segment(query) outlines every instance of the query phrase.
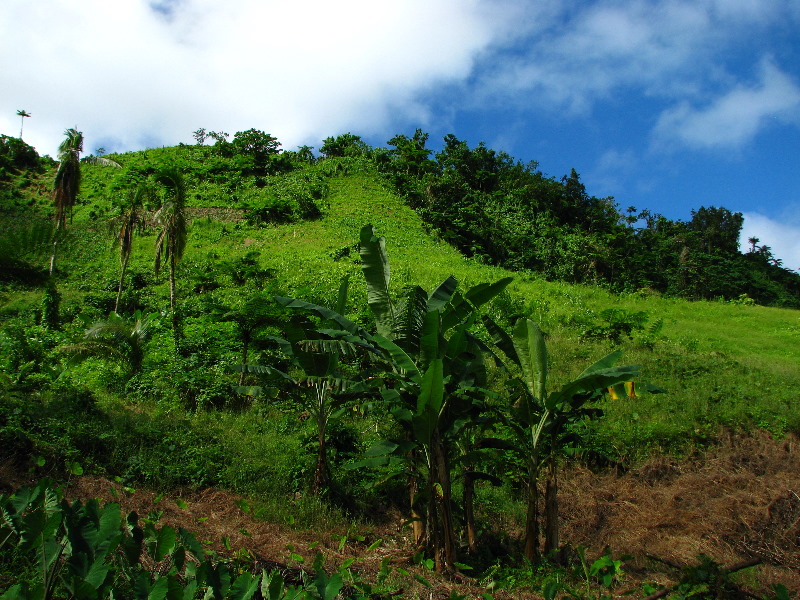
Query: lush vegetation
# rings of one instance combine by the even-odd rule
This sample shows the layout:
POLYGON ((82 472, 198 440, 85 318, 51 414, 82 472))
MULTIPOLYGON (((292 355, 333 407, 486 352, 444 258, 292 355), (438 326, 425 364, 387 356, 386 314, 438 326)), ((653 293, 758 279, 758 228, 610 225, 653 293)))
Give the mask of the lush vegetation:
MULTIPOLYGON (((258 515, 312 527, 345 519, 373 519, 375 504, 400 510, 433 570, 453 574, 469 563, 480 569, 501 560, 482 539, 499 504, 524 530, 509 561, 559 557, 558 466, 577 459, 599 468, 630 465, 654 452, 686 453, 714 443, 721 428, 764 428, 776 435, 800 431, 798 351, 800 280, 754 241, 749 253, 737 252, 741 216, 721 208, 699 208, 687 224, 632 210, 621 216, 612 200, 590 197, 574 172, 559 182, 482 145, 473 149, 449 135, 444 150, 431 159, 423 132, 391 139, 388 148, 370 148, 352 134, 325 139, 319 159, 307 148, 284 153, 273 136, 254 130, 229 135, 197 130, 195 144, 79 160, 83 139, 70 129, 59 164, 40 158, 18 138, 0 138, 0 264, 4 268, 0 291, 0 459, 42 477, 96 471, 126 484, 168 489, 216 485, 258 498, 258 515), (64 187, 64 164, 69 160, 72 180, 64 187)), ((8 534, 50 566, 60 564, 51 549, 73 534, 70 519, 89 519, 104 535, 82 564, 95 569, 93 598, 106 593, 113 568, 132 577, 114 594, 173 588, 125 564, 130 536, 151 536, 158 559, 193 550, 191 539, 155 529, 112 531, 119 509, 71 505, 43 487, 3 501, 18 514, 8 534), (54 514, 47 544, 25 542, 20 519, 45 525, 54 514), (170 538, 169 550, 157 550, 162 535, 170 538)), ((250 597, 260 580, 251 578, 218 592, 209 578, 218 566, 192 575, 219 597, 250 597)), ((304 597, 334 597, 342 578, 309 583, 304 597)), ((51 575, 44 575, 44 593, 20 584, 13 597, 46 597, 51 575)), ((615 569, 609 555, 591 577, 615 569)), ((187 586, 190 579, 179 565, 174 576, 187 586)))

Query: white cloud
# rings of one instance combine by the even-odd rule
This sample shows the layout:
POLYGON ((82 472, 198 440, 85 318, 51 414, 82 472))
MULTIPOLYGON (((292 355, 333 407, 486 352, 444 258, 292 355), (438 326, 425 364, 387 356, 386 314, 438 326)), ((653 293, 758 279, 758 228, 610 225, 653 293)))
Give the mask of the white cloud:
POLYGON ((800 87, 770 61, 765 59, 761 64, 759 80, 754 86, 740 84, 701 108, 696 108, 686 101, 664 112, 660 117, 655 129, 657 144, 668 144, 676 141, 694 148, 737 148, 752 140, 767 122, 800 121, 800 87))
POLYGON ((766 245, 770 247, 774 256, 782 260, 785 268, 793 270, 800 270, 800 220, 794 221, 778 221, 757 213, 744 213, 745 218, 740 237, 740 249, 745 252, 750 246, 748 240, 754 236, 760 240, 758 245, 766 245))
POLYGON ((0 54, 3 58, 0 86, 7 91, 0 102, 0 131, 12 134, 14 110, 22 107, 33 115, 26 123, 26 139, 41 151, 53 153, 64 129, 76 125, 85 132, 89 147, 96 140, 111 140, 126 148, 141 146, 145 139, 169 143, 191 140, 190 133, 199 126, 231 132, 252 127, 263 129, 290 143, 312 142, 354 127, 366 134, 401 116, 423 123, 429 114, 416 98, 420 92, 439 83, 467 78, 477 55, 508 30, 513 11, 495 11, 500 0, 460 0, 385 2, 362 0, 288 2, 195 0, 159 4, 155 11, 146 0, 112 3, 102 0, 63 1, 55 0, 5 0, 0 8, 0 54))
POLYGON ((723 59, 747 40, 764 40, 767 27, 800 25, 797 0, 600 0, 576 4, 561 0, 363 0, 279 2, 275 0, 129 0, 121 3, 104 0, 2 0, 0 14, 0 133, 16 134, 15 110, 29 110, 25 137, 42 152, 53 153, 65 128, 77 125, 86 135, 88 151, 100 144, 132 149, 146 144, 191 141, 191 132, 199 127, 230 132, 255 127, 276 135, 288 148, 303 143, 319 146, 320 138, 350 130, 366 136, 402 127, 437 123, 464 108, 496 107, 591 115, 601 102, 624 106, 629 96, 677 104, 663 115, 659 131, 673 141, 700 145, 705 138, 693 139, 693 124, 721 131, 721 144, 749 139, 771 116, 791 112, 797 88, 775 65, 767 67, 758 85, 744 86, 723 59), (454 91, 447 106, 435 113, 431 99, 443 90, 454 91), (742 105, 749 111, 733 128, 728 125, 742 105), (728 96, 709 101, 709 90, 730 89, 728 96), (791 96, 780 104, 782 90, 791 96))

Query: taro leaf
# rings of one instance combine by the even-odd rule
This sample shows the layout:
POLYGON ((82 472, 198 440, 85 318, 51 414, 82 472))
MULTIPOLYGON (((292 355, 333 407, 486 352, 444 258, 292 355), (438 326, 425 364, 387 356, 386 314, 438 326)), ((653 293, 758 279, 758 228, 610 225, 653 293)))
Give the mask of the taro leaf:
POLYGON ((204 560, 205 553, 203 548, 192 533, 180 527, 178 530, 181 543, 196 559, 200 561, 204 560))
POLYGON ((161 529, 156 531, 154 535, 148 541, 148 549, 154 561, 159 562, 170 553, 174 550, 177 538, 176 531, 168 525, 164 525, 161 529))
POLYGON ((333 600, 338 594, 344 583, 341 577, 338 573, 335 573, 328 578, 323 571, 319 571, 314 581, 320 600, 333 600))
POLYGON ((250 600, 257 590, 259 586, 259 579, 251 574, 249 573, 242 573, 235 581, 228 592, 226 599, 229 600, 250 600))
POLYGON ((274 571, 269 574, 262 570, 261 594, 264 600, 281 600, 284 586, 284 581, 280 572, 274 571))

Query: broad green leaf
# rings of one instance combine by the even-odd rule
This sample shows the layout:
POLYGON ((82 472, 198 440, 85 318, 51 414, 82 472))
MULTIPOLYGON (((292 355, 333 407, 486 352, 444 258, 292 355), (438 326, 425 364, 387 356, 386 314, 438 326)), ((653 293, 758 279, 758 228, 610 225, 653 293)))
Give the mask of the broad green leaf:
POLYGON ((451 300, 457 286, 457 281, 454 276, 451 275, 438 286, 429 296, 427 300, 427 311, 437 311, 443 309, 451 300))
POLYGON ((258 578, 249 573, 243 573, 235 580, 227 595, 227 600, 250 600, 257 590, 259 586, 258 578))
POLYGON ((421 416, 425 414, 430 414, 437 420, 442 408, 444 397, 443 360, 438 358, 431 361, 429 366, 424 375, 417 403, 416 415, 421 416))
POLYGON ((447 332, 453 327, 460 323, 470 315, 473 311, 472 305, 463 298, 460 294, 456 292, 449 303, 441 310, 442 315, 440 328, 442 332, 447 332))
POLYGON ((280 572, 274 571, 268 574, 262 570, 262 576, 261 589, 262 597, 266 600, 279 600, 282 598, 284 585, 284 580, 280 572))
POLYGON ((420 374, 416 364, 413 360, 404 350, 391 340, 380 335, 376 334, 374 337, 375 342, 387 353, 398 370, 413 381, 419 381, 420 374))
POLYGON ((287 308, 301 310, 314 313, 326 320, 332 321, 336 323, 343 329, 353 334, 369 339, 369 335, 365 330, 337 312, 325 307, 297 299, 275 296, 274 299, 277 303, 287 308))
POLYGON ((177 538, 176 531, 168 525, 164 525, 156 534, 155 539, 151 539, 148 545, 149 550, 152 557, 156 562, 160 562, 166 556, 174 550, 177 538))
POLYGON ((587 375, 582 376, 564 385, 557 393, 553 394, 553 398, 548 400, 548 406, 554 406, 563 403, 570 403, 576 395, 601 391, 618 383, 631 380, 639 375, 640 369, 639 365, 624 365, 591 372, 587 375))
POLYGON ((336 312, 343 315, 346 311, 346 307, 349 288, 349 275, 345 274, 342 278, 338 291, 337 300, 335 307, 336 312))
POLYGON ((385 337, 391 337, 394 320, 394 309, 389 295, 390 269, 385 246, 385 238, 375 236, 373 225, 366 225, 360 231, 360 255, 362 262, 362 271, 367 284, 368 296, 368 303, 376 322, 377 333, 385 337))
POLYGON ((86 582, 94 588, 94 590, 99 590, 106 578, 111 565, 106 563, 106 554, 101 554, 96 558, 86 574, 84 578, 86 582))
POLYGON ((404 292, 398 304, 392 330, 393 340, 409 354, 414 356, 419 350, 420 342, 425 316, 427 312, 427 294, 420 286, 409 286, 404 292))
POLYGON ((205 556, 205 552, 202 546, 192 533, 180 527, 178 531, 181 543, 198 561, 203 561, 205 556))
POLYGON ((164 600, 166 597, 169 590, 169 585, 168 578, 162 577, 156 581, 150 589, 147 600, 164 600))
POLYGON ((32 599, 33 595, 28 593, 27 585, 25 586, 18 583, 9 588, 0 596, 0 600, 25 600, 32 599))
POLYGON ((99 525, 97 535, 97 540, 102 541, 107 540, 118 533, 122 516, 121 515, 120 505, 117 503, 109 503, 102 508, 99 519, 99 525))
POLYGON ((521 366, 521 361, 516 351, 512 337, 492 319, 488 315, 483 315, 483 321, 487 330, 492 336, 492 342, 516 365, 521 366))
POLYGON ((622 351, 617 350, 607 355, 585 369, 576 379, 578 379, 599 371, 611 368, 622 356, 622 351))
POLYGON ((491 284, 486 283, 475 286, 466 292, 465 297, 468 300, 477 308, 490 301, 502 292, 513 280, 510 276, 491 284))
POLYGON ((197 579, 193 579, 188 582, 183 590, 181 600, 194 600, 198 584, 197 579))
POLYGON ((440 314, 437 310, 425 313, 422 329, 422 333, 420 343, 420 359, 421 365, 425 365, 429 364, 435 359, 440 357, 439 345, 440 327, 440 314))
POLYGON ((542 403, 546 401, 546 380, 548 365, 548 357, 543 333, 536 323, 528 319, 519 319, 512 333, 513 344, 520 361, 527 388, 530 394, 542 403))
POLYGON ((366 457, 383 456, 393 453, 399 446, 399 444, 391 440, 381 440, 372 445, 364 454, 366 457))
POLYGON ((334 600, 343 586, 344 583, 341 577, 338 573, 334 573, 330 577, 326 576, 324 572, 320 570, 317 575, 314 581, 320 600, 334 600))

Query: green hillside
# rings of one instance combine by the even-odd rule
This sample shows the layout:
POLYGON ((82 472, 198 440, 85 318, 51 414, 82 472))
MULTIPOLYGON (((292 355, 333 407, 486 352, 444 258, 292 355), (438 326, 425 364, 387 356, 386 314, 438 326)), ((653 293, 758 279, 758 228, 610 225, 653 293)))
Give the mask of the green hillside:
MULTIPOLYGON (((390 409, 391 384, 401 398, 416 384, 418 410, 436 394, 434 365, 420 353, 422 383, 409 381, 396 365, 393 376, 378 365, 395 356, 375 335, 376 323, 368 302, 362 229, 369 223, 384 240, 391 272, 390 295, 396 301, 413 285, 430 292, 452 275, 458 292, 445 305, 470 297, 462 342, 470 348, 448 359, 456 343, 443 329, 439 360, 459 365, 469 377, 445 366, 441 392, 454 403, 472 402, 443 437, 455 492, 463 493, 466 449, 483 437, 513 440, 511 421, 524 396, 516 382, 526 371, 503 369, 489 318, 508 333, 525 318, 540 325, 549 355, 547 388, 552 394, 615 349, 623 353, 619 364, 640 365, 640 375, 619 378, 635 381, 635 393, 618 386, 616 399, 603 386, 569 396, 576 407, 543 446, 539 485, 550 485, 549 465, 588 465, 597 469, 636 469, 655 456, 683 457, 719 446, 729 435, 768 433, 778 439, 800 433, 800 310, 756 305, 749 296, 690 301, 645 287, 614 292, 614 286, 551 281, 533 269, 507 270, 483 252, 467 252, 424 210, 416 210, 382 163, 380 152, 335 152, 319 159, 266 146, 253 150, 239 137, 240 146, 181 146, 106 156, 121 167, 81 163, 80 192, 62 230, 50 231, 55 164, 6 165, 0 179, 0 263, 5 271, 0 289, 0 461, 18 471, 64 480, 81 473, 102 475, 125 486, 166 492, 215 486, 248 496, 259 518, 325 530, 379 522, 390 506, 404 514, 410 510, 403 477, 388 477, 405 458, 398 455, 380 462, 375 443, 408 435, 395 407, 390 409), (175 267, 177 305, 171 310, 168 262, 154 274, 154 256, 162 225, 157 211, 179 197, 164 173, 175 168, 181 177, 182 206, 188 222, 185 250, 175 267), (348 390, 327 413, 327 482, 318 490, 318 425, 311 391, 318 382, 304 360, 330 360, 336 347, 336 384, 348 390), (142 207, 142 225, 135 232, 116 316, 114 311, 121 271, 119 248, 113 244, 132 191, 145 184, 152 190, 142 207), (282 307, 273 297, 287 297, 333 308, 344 277, 350 288, 340 314, 366 331, 364 339, 333 332, 341 322, 282 307), (467 290, 511 277, 514 281, 481 307, 467 290), (366 451, 373 459, 356 469, 366 451), (55 272, 46 271, 55 250, 55 272)), ((486 456, 469 458, 500 485, 477 487, 480 529, 497 531, 500 512, 511 522, 512 556, 521 557, 526 497, 524 460, 488 443, 486 456)), ((487 549, 477 557, 460 547, 458 559, 488 568, 501 557, 487 549)), ((407 465, 436 490, 434 466, 407 465)), ((436 541, 428 543, 426 556, 451 568, 436 541)), ((459 503, 454 518, 459 527, 466 518, 459 503)))

